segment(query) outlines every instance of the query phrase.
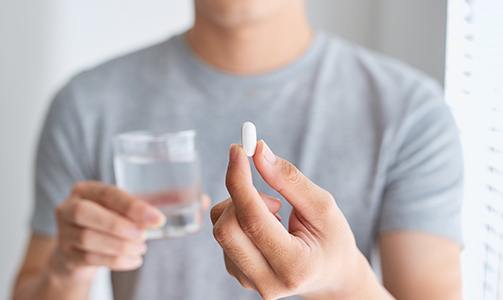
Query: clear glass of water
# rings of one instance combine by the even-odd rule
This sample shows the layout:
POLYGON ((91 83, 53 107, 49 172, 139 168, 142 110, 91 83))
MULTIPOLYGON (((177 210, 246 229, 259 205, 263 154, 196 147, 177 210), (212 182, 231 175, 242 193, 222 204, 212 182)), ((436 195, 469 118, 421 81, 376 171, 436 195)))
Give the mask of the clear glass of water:
POLYGON ((158 208, 166 217, 166 224, 160 228, 147 230, 147 239, 173 238, 198 231, 202 222, 202 216, 200 204, 201 188, 200 166, 195 144, 196 133, 192 130, 173 133, 157 134, 150 132, 134 132, 119 134, 114 139, 114 167, 116 182, 118 187, 158 208))

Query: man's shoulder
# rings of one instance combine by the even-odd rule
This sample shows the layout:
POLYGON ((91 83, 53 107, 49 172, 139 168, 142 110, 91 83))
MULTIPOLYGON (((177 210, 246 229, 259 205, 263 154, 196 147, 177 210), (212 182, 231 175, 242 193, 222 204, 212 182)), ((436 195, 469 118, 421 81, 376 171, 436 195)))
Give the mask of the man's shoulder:
POLYGON ((61 105, 69 105, 69 101, 76 105, 78 110, 89 111, 99 110, 108 104, 113 104, 128 95, 132 95, 141 90, 145 90, 146 86, 153 85, 164 78, 169 67, 175 60, 175 40, 179 37, 177 35, 159 42, 115 57, 81 71, 68 80, 60 91, 58 95, 62 95, 61 105))
POLYGON ((155 76, 155 72, 160 72, 163 64, 167 63, 173 51, 170 51, 177 36, 175 36, 154 44, 122 54, 91 67, 83 70, 73 77, 72 81, 80 85, 91 84, 89 85, 99 84, 103 84, 104 81, 108 83, 115 83, 116 81, 133 80, 147 76, 155 76))
POLYGON ((445 106, 442 88, 438 82, 430 76, 419 70, 399 60, 355 44, 338 37, 329 36, 327 56, 328 67, 333 69, 332 74, 332 85, 350 93, 359 95, 351 99, 359 101, 361 105, 381 107, 378 111, 384 119, 393 120, 401 119, 424 106, 445 106))
POLYGON ((337 65, 338 70, 344 74, 350 74, 360 79, 377 84, 382 88, 389 88, 396 91, 399 88, 408 88, 419 85, 425 88, 435 89, 438 91, 439 85, 437 81, 422 71, 400 60, 359 45, 339 37, 328 35, 329 44, 329 50, 335 58, 334 61, 337 65))

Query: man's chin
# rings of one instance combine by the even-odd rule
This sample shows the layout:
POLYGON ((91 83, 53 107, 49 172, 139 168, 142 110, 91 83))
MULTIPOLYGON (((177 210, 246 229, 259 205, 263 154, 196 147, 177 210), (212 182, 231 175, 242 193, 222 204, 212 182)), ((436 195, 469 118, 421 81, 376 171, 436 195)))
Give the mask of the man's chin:
POLYGON ((199 15, 203 16, 213 23, 218 24, 219 26, 232 28, 251 25, 263 22, 279 13, 282 8, 291 0, 242 0, 238 1, 234 0, 196 0, 196 10, 199 15))

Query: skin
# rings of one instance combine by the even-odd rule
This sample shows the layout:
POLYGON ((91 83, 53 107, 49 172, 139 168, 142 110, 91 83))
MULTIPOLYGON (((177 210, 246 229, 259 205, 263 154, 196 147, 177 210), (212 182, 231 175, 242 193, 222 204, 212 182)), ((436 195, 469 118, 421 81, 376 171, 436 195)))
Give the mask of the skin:
MULTIPOLYGON (((393 296, 399 299, 460 299, 460 248, 456 243, 431 235, 410 231, 385 232, 378 237, 382 265, 383 285, 379 284, 368 263, 356 247, 353 234, 332 196, 305 177, 291 164, 277 156, 274 164, 267 164, 264 158, 265 143, 260 142, 253 162, 265 181, 283 194, 293 207, 288 230, 280 225, 275 214, 280 208, 279 200, 257 192, 251 184, 248 161, 239 147, 233 146, 227 177, 227 186, 232 199, 220 202, 211 211, 215 238, 222 247, 227 271, 246 288, 257 290, 266 299, 275 299, 285 295, 302 294, 307 299, 389 299, 393 296)), ((145 228, 159 226, 163 221, 162 215, 154 208, 118 189, 95 182, 78 183, 68 197, 55 211, 59 232, 54 238, 33 233, 28 244, 25 257, 14 285, 13 298, 17 300, 32 299, 87 299, 91 283, 99 266, 104 266, 114 270, 131 270, 139 267, 146 249, 142 233, 145 228)), ((279 68, 293 61, 305 52, 312 38, 312 30, 307 22, 302 0, 195 0, 195 23, 185 37, 196 55, 209 64, 223 71, 243 76, 263 73, 279 68)), ((203 206, 208 206, 209 198, 202 197, 203 206)))
POLYGON ((202 60, 218 69, 237 75, 250 75, 263 73, 276 69, 293 61, 303 54, 310 43, 313 34, 304 12, 303 1, 295 0, 247 0, 243 1, 223 0, 196 0, 195 23, 186 35, 186 39, 193 50, 202 60))
POLYGON ((460 299, 459 247, 451 242, 429 235, 412 232, 391 232, 380 236, 380 249, 382 257, 384 286, 379 283, 365 258, 356 246, 354 236, 344 216, 332 195, 309 180, 291 163, 273 154, 264 141, 259 141, 253 161, 258 172, 265 182, 282 195, 293 208, 287 230, 273 215, 279 208, 264 205, 252 182, 250 165, 242 147, 238 145, 231 145, 226 183, 231 198, 221 202, 212 209, 211 215, 214 226, 214 237, 223 249, 227 270, 246 288, 255 290, 265 299, 277 299, 294 295, 302 295, 308 299, 392 299, 393 295, 399 299, 460 299), (433 256, 430 247, 436 250, 433 256))
MULTIPOLYGON (((145 229, 161 226, 165 221, 163 214, 155 208, 115 187, 98 182, 82 182, 75 185, 68 198, 57 207, 55 212, 58 228, 57 237, 48 237, 34 233, 29 243, 26 255, 15 284, 13 299, 87 299, 92 281, 99 267, 106 267, 115 271, 133 270, 141 266, 143 254, 147 251, 144 234, 145 229)), ((209 197, 203 196, 201 200, 204 208, 209 206, 209 197)))

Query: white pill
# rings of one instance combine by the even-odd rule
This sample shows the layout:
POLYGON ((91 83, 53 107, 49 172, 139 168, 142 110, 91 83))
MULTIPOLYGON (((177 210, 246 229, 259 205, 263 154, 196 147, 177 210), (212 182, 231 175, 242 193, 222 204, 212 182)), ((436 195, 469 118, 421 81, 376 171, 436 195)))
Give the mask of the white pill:
POLYGON ((252 157, 254 155, 256 148, 257 141, 257 137, 256 128, 254 124, 250 122, 246 122, 242 124, 241 138, 241 142, 244 149, 248 157, 252 157))

